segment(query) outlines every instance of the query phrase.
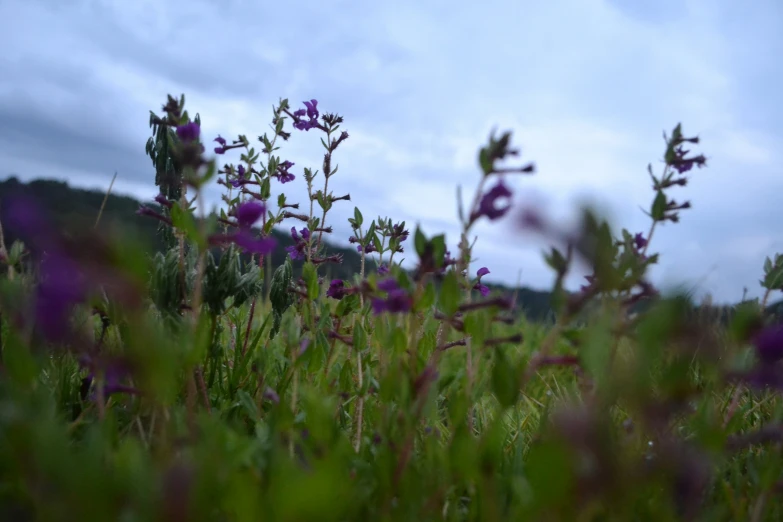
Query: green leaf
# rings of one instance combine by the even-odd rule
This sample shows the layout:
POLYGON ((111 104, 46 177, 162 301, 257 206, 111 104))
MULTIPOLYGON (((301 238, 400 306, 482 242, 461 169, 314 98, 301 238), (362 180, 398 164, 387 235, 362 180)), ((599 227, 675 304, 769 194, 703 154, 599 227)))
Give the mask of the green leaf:
POLYGON ((273 309, 273 317, 274 321, 272 330, 270 332, 270 339, 273 339, 279 330, 281 323, 282 315, 293 302, 293 298, 290 291, 291 283, 293 278, 292 269, 290 258, 287 258, 284 264, 280 265, 275 271, 273 275, 270 291, 270 299, 273 309))
POLYGON ((359 296, 356 294, 350 294, 352 295, 345 296, 338 304, 335 311, 335 315, 338 317, 344 317, 348 315, 359 308, 360 300, 359 296))
POLYGON ((419 311, 424 311, 429 309, 435 302, 437 295, 435 286, 432 282, 428 282, 425 287, 423 293, 420 298, 416 303, 416 309, 419 311))
POLYGON ((456 312, 459 306, 461 294, 456 272, 452 270, 447 273, 441 286, 439 300, 439 306, 444 313, 451 316, 456 312))
POLYGON ((433 237, 430 243, 432 246, 435 266, 439 268, 443 266, 445 256, 446 248, 445 234, 441 234, 433 237))
POLYGON ((603 314, 598 320, 597 324, 591 326, 582 336, 583 344, 580 350, 580 356, 586 370, 592 375, 594 380, 598 386, 602 386, 607 378, 610 367, 611 355, 613 347, 613 343, 611 332, 613 317, 608 314, 603 314))
POLYGON ((188 210, 183 210, 178 202, 175 202, 171 209, 171 217, 173 225, 178 229, 183 231, 189 239, 197 244, 200 250, 204 250, 207 245, 206 241, 199 232, 192 214, 188 210))
POLYGON ((308 298, 311 300, 317 299, 320 288, 318 281, 317 269, 314 264, 310 262, 306 262, 303 267, 302 272, 302 277, 305 282, 307 291, 308 298))
POLYGON ((513 406, 517 401, 520 389, 520 376, 516 369, 510 362, 502 349, 495 350, 495 359, 492 371, 492 389, 494 394, 503 408, 507 408, 513 406))
POLYGON ((256 404, 252 397, 243 389, 238 389, 237 394, 238 398, 243 408, 253 421, 257 421, 259 418, 259 412, 256 404))
POLYGON ((526 461, 526 471, 525 475, 539 508, 552 506, 557 503, 566 502, 572 490, 574 482, 574 475, 571 458, 565 445, 554 442, 546 441, 535 445, 529 451, 526 461))
POLYGON ((654 201, 652 205, 651 212, 651 216, 653 220, 658 221, 664 220, 665 213, 667 201, 666 202, 666 197, 663 191, 659 190, 654 201))
POLYGON ((260 188, 259 192, 262 200, 267 201, 271 196, 271 189, 270 178, 266 177, 261 181, 260 188))
POLYGON ((203 176, 199 179, 199 186, 202 186, 206 184, 213 178, 217 171, 216 167, 216 163, 214 159, 207 162, 207 169, 203 176))
POLYGON ((479 153, 479 165, 482 171, 485 176, 489 175, 493 171, 493 166, 489 156, 488 150, 486 148, 482 148, 479 153))
POLYGON ((357 228, 362 226, 363 222, 363 216, 358 208, 359 207, 355 207, 354 212, 354 221, 356 225, 357 228))
POLYGON ((414 235, 414 242, 417 255, 421 258, 424 254, 427 246, 427 239, 421 230, 419 226, 417 226, 414 235))
POLYGON ((368 339, 367 334, 360 320, 357 320, 354 326, 353 331, 353 345, 355 350, 359 352, 363 352, 367 347, 368 343, 368 339))

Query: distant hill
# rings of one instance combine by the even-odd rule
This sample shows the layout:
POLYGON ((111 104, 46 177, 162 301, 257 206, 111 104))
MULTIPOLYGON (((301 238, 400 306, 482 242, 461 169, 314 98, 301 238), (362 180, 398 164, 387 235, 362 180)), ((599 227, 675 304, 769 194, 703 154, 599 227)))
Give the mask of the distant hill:
MULTIPOLYGON (((45 179, 39 179, 24 183, 12 177, 0 182, 0 216, 6 206, 7 199, 16 194, 32 196, 47 209, 49 216, 57 227, 66 232, 86 229, 93 226, 105 196, 103 192, 72 187, 67 182, 45 179)), ((141 241, 145 249, 151 253, 163 249, 163 243, 157 232, 158 222, 152 218, 135 215, 141 203, 132 197, 111 194, 106 202, 99 226, 101 230, 124 234, 141 241)), ((541 320, 551 316, 550 298, 548 292, 524 288, 515 289, 499 285, 487 285, 491 288, 516 292, 518 304, 531 320, 541 320)), ((330 278, 351 278, 360 271, 361 256, 354 248, 342 247, 326 242, 327 255, 342 254, 342 264, 327 264, 323 272, 330 278)), ((287 255, 285 248, 293 244, 289 231, 276 229, 272 232, 279 243, 271 258, 273 269, 283 263, 287 255)), ((5 239, 8 246, 15 238, 12 232, 7 230, 5 239)), ((375 270, 375 264, 369 261, 367 271, 375 270)), ((301 267, 301 262, 294 262, 295 271, 301 267)))
MULTIPOLYGON (((44 206, 55 225, 65 232, 92 228, 105 196, 103 192, 72 187, 63 181, 40 179, 24 183, 13 177, 0 182, 0 217, 8 199, 15 194, 31 195, 44 206)), ((141 202, 131 197, 111 194, 107 200, 98 228, 137 239, 149 253, 161 250, 164 244, 157 232, 158 224, 157 220, 136 215, 141 202)), ((517 288, 494 284, 487 284, 492 289, 516 294, 518 306, 531 321, 549 321, 553 316, 549 292, 531 289, 526 287, 517 288)), ((359 273, 361 260, 359 253, 353 248, 342 247, 326 242, 327 255, 342 254, 342 264, 327 264, 321 273, 330 278, 348 279, 359 273)), ((279 245, 270 258, 273 269, 283 263, 287 255, 285 248, 293 244, 288 230, 275 229, 273 233, 279 245)), ((710 315, 726 322, 731 312, 731 306, 711 307, 710 315)), ((776 315, 783 313, 783 300, 769 305, 768 311, 776 315)), ((10 245, 15 238, 12 231, 6 230, 6 244, 10 245)), ((367 265, 367 271, 373 271, 376 265, 370 261, 367 265)), ((294 262, 294 270, 298 273, 302 262, 294 262)))

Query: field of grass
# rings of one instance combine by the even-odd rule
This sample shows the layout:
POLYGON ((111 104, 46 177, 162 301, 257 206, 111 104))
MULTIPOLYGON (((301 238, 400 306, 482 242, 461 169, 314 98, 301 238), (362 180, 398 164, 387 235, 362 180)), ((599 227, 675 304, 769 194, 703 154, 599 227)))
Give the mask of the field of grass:
POLYGON ((184 111, 184 99, 169 98, 162 117, 150 114, 153 136, 147 145, 161 195, 138 213, 157 223, 161 250, 152 257, 134 241, 96 225, 80 234, 62 234, 33 199, 19 198, 3 209, 3 230, 21 239, 0 247, 4 267, 0 289, 2 359, 0 370, 0 521, 481 521, 783 520, 783 412, 779 392, 783 387, 783 330, 766 311, 768 299, 783 287, 783 258, 773 255, 763 267, 764 299, 743 301, 720 320, 685 295, 661 295, 647 278, 648 267, 659 259, 652 240, 658 224, 679 221, 689 206, 669 198, 706 164, 703 155, 688 155, 701 144, 677 127, 666 137, 663 173, 650 172, 653 187, 649 231, 617 233, 587 208, 577 230, 563 230, 545 217, 508 206, 515 180, 535 173, 535 164, 518 161, 508 133, 492 137, 478 153, 478 185, 471 203, 461 201, 459 251, 448 252, 445 236, 426 237, 419 228, 381 218, 368 222, 357 207, 350 222, 361 261, 358 272, 337 280, 322 277, 342 257, 325 251, 323 241, 332 232, 328 211, 347 199, 329 191, 340 143, 351 139, 338 115, 321 112, 314 99, 295 111, 284 99, 276 106, 271 136, 212 141, 200 135, 200 120, 184 111), (554 324, 532 321, 516 310, 514 296, 485 287, 480 279, 491 269, 471 262, 472 226, 506 216, 553 241, 546 259, 557 277, 552 292, 554 324), (325 151, 323 166, 295 170, 282 156, 288 139, 314 139, 320 133, 325 151), (217 179, 226 188, 225 208, 218 216, 203 213, 201 188, 217 179), (577 259, 590 264, 595 272, 579 292, 567 292, 562 283, 577 259), (272 267, 273 227, 292 227, 288 258, 272 267), (285 184, 293 174, 306 176, 308 194, 286 194, 285 184), (402 253, 417 260, 416 270, 403 270, 397 263, 402 253))

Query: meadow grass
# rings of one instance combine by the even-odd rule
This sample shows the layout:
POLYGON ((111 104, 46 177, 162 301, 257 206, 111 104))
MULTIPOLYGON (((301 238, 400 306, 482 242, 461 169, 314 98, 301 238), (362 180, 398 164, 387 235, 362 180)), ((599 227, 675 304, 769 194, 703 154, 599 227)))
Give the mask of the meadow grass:
POLYGON ((458 204, 462 233, 453 256, 443 235, 431 237, 381 216, 368 223, 357 207, 349 223, 364 264, 352 280, 323 280, 324 267, 341 259, 324 253, 323 241, 332 231, 327 212, 351 196, 330 193, 328 180, 337 171, 334 154, 349 137, 338 114, 321 114, 314 99, 295 112, 284 99, 273 109, 272 136, 260 135, 258 152, 244 135, 230 141, 217 137, 216 158, 206 159, 198 115, 191 120, 181 99, 168 98, 163 117, 149 115, 154 134, 147 145, 161 195, 138 213, 159 221, 168 249, 148 259, 132 241, 93 229, 77 237, 62 235, 33 201, 20 201, 5 214, 3 223, 25 239, 0 249, 6 267, 2 284, 2 369, 0 381, 0 520, 80 521, 619 520, 781 520, 781 454, 782 330, 764 313, 769 295, 781 288, 782 258, 768 259, 764 269, 765 299, 742 301, 723 322, 685 295, 661 295, 647 279, 647 269, 659 258, 649 247, 658 225, 677 222, 690 205, 669 199, 669 190, 686 186, 686 174, 707 161, 682 149, 699 141, 684 136, 679 125, 666 137, 663 174, 650 173, 654 189, 649 232, 614 234, 606 222, 586 208, 579 228, 565 231, 544 216, 510 206, 512 177, 534 173, 535 165, 507 166, 500 161, 517 157, 509 132, 492 138, 478 153, 479 182, 471 205, 458 204), (529 322, 507 295, 492 293, 480 280, 490 269, 472 267, 473 225, 506 216, 553 241, 546 259, 557 277, 551 294, 557 311, 554 324, 529 322), (303 169, 308 191, 302 206, 274 193, 300 171, 274 153, 296 132, 298 138, 321 132, 325 153, 321 170, 303 169), (286 224, 295 240, 285 264, 270 268, 271 229, 286 224), (225 210, 206 215, 200 191, 216 177, 226 189, 225 210), (563 281, 578 260, 595 269, 580 292, 566 292, 563 281), (403 254, 418 261, 411 271, 398 266, 403 254), (232 152, 240 156, 238 165, 217 163, 232 152))

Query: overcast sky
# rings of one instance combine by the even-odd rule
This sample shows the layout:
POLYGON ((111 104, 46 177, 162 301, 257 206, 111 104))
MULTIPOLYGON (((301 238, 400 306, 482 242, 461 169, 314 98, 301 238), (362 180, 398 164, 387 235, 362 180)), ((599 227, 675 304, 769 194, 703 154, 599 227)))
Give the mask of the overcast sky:
MULTIPOLYGON (((731 1, 615 0, 360 1, 142 0, 0 0, 0 176, 60 178, 76 186, 105 190, 117 170, 115 191, 149 199, 157 194, 151 162, 144 153, 150 109, 159 113, 167 94, 185 93, 190 113, 200 112, 206 137, 258 136, 267 130, 273 103, 286 96, 296 108, 303 100, 318 99, 320 109, 343 114, 350 137, 335 155, 340 170, 330 183, 336 195, 351 193, 352 203, 337 204, 332 219, 339 241, 351 234, 346 220, 356 204, 369 217, 380 215, 421 225, 427 233, 445 232, 453 252, 457 242, 456 187, 462 185, 467 200, 478 180, 477 151, 494 127, 511 130, 524 160, 537 163, 536 176, 513 179, 516 205, 536 204, 565 220, 580 201, 591 201, 604 209, 615 227, 646 232, 650 222, 641 210, 653 199, 646 164, 660 170, 664 131, 682 121, 686 135, 699 135, 710 167, 693 172, 688 187, 677 189, 674 198, 693 202, 679 224, 660 228, 651 247, 662 255, 653 280, 662 285, 685 284, 713 294, 718 301, 737 301, 744 287, 757 296, 764 256, 783 250, 782 160, 783 142, 783 3, 778 0, 731 1)), ((477 264, 490 267, 492 280, 547 289, 553 278, 541 260, 542 242, 517 233, 509 220, 478 227, 477 264)), ((302 167, 321 168, 318 134, 296 132, 280 154, 296 163, 297 182, 284 186, 290 201, 303 201, 302 167)), ((219 186, 207 192, 210 203, 219 202, 219 186)))

